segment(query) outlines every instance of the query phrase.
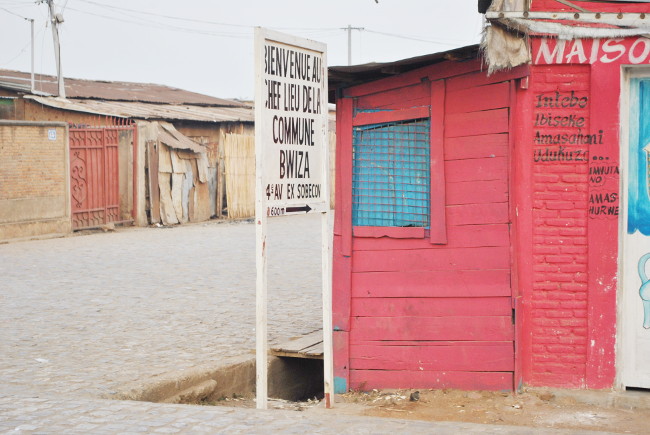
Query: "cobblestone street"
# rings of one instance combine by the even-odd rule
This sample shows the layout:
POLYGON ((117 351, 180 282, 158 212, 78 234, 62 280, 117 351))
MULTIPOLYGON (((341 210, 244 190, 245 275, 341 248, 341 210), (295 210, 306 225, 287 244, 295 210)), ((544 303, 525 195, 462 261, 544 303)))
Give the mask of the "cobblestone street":
MULTIPOLYGON (((254 353, 255 291, 254 227, 251 222, 221 224, 213 223, 170 228, 150 229, 126 228, 116 232, 0 245, 0 270, 3 278, 0 305, 0 383, 24 388, 26 380, 39 391, 84 394, 94 397, 115 391, 122 385, 170 372, 205 364, 217 364, 231 357, 254 353)), ((321 320, 319 218, 314 216, 271 220, 269 227, 269 329, 271 340, 297 335, 320 328, 321 320), (305 243, 305 233, 314 234, 314 239, 305 243)))
MULTIPOLYGON (((272 433, 384 433, 409 430, 442 433, 522 433, 522 428, 385 420, 324 414, 203 407, 106 400, 134 382, 145 384, 164 374, 205 365, 220 366, 232 358, 254 355, 255 290, 254 225, 248 222, 230 223, 210 223, 170 228, 123 228, 110 232, 0 245, 0 432, 15 433, 272 433)), ((269 327, 271 342, 319 329, 321 322, 320 266, 320 218, 314 215, 269 220, 269 327)), ((533 428, 530 433, 547 433, 533 428)))

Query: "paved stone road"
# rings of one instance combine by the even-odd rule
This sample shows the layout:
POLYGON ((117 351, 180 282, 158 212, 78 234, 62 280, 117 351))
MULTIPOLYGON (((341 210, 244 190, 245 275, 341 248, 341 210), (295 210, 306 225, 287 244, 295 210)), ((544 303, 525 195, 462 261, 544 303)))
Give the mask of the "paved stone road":
MULTIPOLYGON (((141 432, 164 433, 385 433, 403 430, 443 433, 493 433, 523 433, 521 428, 512 429, 480 426, 408 422, 296 413, 171 405, 98 399, 119 392, 125 385, 148 382, 163 374, 204 365, 223 365, 230 357, 253 356, 255 307, 254 225, 250 223, 210 223, 171 228, 149 229, 128 228, 113 232, 0 245, 0 433, 118 433, 141 432)), ((270 220, 269 230, 269 326, 271 341, 316 330, 321 326, 320 275, 320 217, 304 216, 270 220)))
MULTIPOLYGON (((0 384, 23 386, 25 378, 39 391, 86 393, 92 396, 113 391, 120 386, 164 373, 205 364, 215 364, 228 358, 254 352, 255 294, 254 226, 250 223, 209 224, 159 229, 127 229, 116 232, 0 245, 0 275, 2 279, 0 297, 0 384)), ((295 217, 271 221, 269 227, 269 329, 272 340, 300 334, 319 328, 321 321, 319 219, 295 217), (314 234, 314 240, 303 243, 304 233, 314 234)))
POLYGON ((581 431, 567 431, 555 429, 541 429, 461 423, 431 422, 343 416, 327 411, 304 413, 292 411, 261 411, 250 409, 180 405, 165 405, 142 402, 79 400, 57 400, 37 398, 28 398, 12 401, 0 398, 0 433, 13 434, 44 433, 67 434, 140 434, 144 433, 165 434, 187 433, 192 434, 298 434, 437 434, 444 435, 477 434, 519 435, 532 434, 584 434, 595 435, 603 432, 581 431))

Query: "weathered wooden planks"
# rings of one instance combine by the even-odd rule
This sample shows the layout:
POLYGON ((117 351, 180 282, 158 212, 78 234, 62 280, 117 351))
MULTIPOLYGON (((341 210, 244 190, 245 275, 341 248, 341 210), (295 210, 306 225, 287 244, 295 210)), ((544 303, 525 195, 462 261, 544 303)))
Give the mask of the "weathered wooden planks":
POLYGON ((174 210, 174 206, 172 200, 172 192, 171 188, 172 182, 172 174, 165 172, 159 172, 158 177, 160 200, 160 214, 163 225, 170 225, 179 223, 174 210))
POLYGON ((418 238, 360 237, 357 229, 362 227, 354 227, 355 236, 353 240, 353 251, 371 250, 373 251, 407 249, 439 249, 460 248, 509 246, 509 227, 506 222, 500 224, 472 225, 464 225, 448 227, 448 243, 445 245, 431 245, 427 239, 418 238))
POLYGON ((503 70, 489 75, 484 72, 486 71, 479 71, 450 78, 447 82, 448 89, 451 91, 457 91, 462 89, 473 88, 477 97, 482 93, 482 89, 487 85, 496 83, 507 82, 511 80, 529 75, 529 65, 523 65, 509 70, 503 70))
POLYGON ((392 346, 370 345, 356 345, 351 348, 350 355, 350 369, 355 370, 395 370, 418 371, 442 371, 446 370, 459 371, 471 371, 499 372, 512 371, 514 367, 514 361, 512 357, 513 349, 513 342, 495 342, 490 345, 472 345, 474 344, 448 342, 444 345, 433 346, 419 345, 400 345, 392 346))
POLYGON ((432 297, 428 298, 418 297, 362 298, 352 298, 351 315, 355 317, 394 317, 398 316, 421 317, 435 317, 450 316, 454 317, 471 316, 511 316, 511 302, 508 296, 500 297, 479 297, 469 298, 457 297, 441 298, 432 297))
POLYGON ((429 105, 428 90, 428 83, 418 83, 418 84, 388 91, 383 93, 367 95, 359 98, 357 101, 357 108, 362 109, 398 109, 429 105))
POLYGON ((407 272, 441 270, 475 270, 510 269, 510 253, 508 247, 480 247, 478 248, 452 248, 444 250, 430 249, 379 251, 361 251, 355 252, 352 268, 352 272, 398 271, 407 272))
POLYGON ((349 383, 349 332, 339 330, 338 331, 334 325, 333 338, 334 377, 334 381, 335 393, 338 394, 346 393, 348 391, 349 383))
POLYGON ((337 203, 341 205, 337 209, 337 216, 341 221, 341 255, 345 257, 350 257, 352 250, 352 182, 353 164, 352 155, 353 151, 352 140, 352 136, 353 128, 352 124, 353 112, 353 100, 349 98, 344 98, 337 105, 337 149, 340 157, 337 163, 337 178, 336 187, 339 193, 337 203))
POLYGON ((354 126, 375 124, 403 121, 424 118, 429 118, 430 110, 428 106, 424 106, 422 107, 415 107, 404 109, 385 111, 360 113, 355 116, 352 121, 354 126))
POLYGON ((497 109, 495 110, 475 112, 451 114, 446 114, 445 131, 445 137, 473 136, 497 133, 503 133, 508 132, 509 122, 509 109, 497 109))
POLYGON ((482 86, 479 89, 475 88, 468 88, 456 90, 450 90, 447 95, 446 104, 446 113, 463 113, 489 110, 509 107, 510 100, 509 95, 509 82, 503 82, 490 85, 482 86), (480 98, 475 97, 480 91, 480 98))
MULTIPOLYGON (((358 340, 354 342, 354 346, 373 346, 377 345, 389 347, 396 346, 457 346, 469 344, 473 346, 492 346, 498 342, 488 341, 443 341, 421 340, 403 340, 397 341, 375 340, 358 340)), ((508 341, 502 343, 512 343, 508 341)))
POLYGON ((431 85, 430 156, 431 177, 430 184, 430 232, 429 239, 432 244, 446 244, 448 241, 446 211, 445 209, 446 201, 446 169, 444 159, 444 142, 445 120, 444 108, 446 93, 444 81, 435 81, 431 85))
POLYGON ((513 372, 440 371, 400 370, 350 370, 350 388, 365 391, 374 389, 395 388, 405 389, 426 388, 439 389, 452 388, 464 390, 511 390, 513 383, 513 372))
POLYGON ((346 257, 342 255, 342 237, 336 234, 333 238, 333 252, 335 260, 332 266, 333 273, 332 280, 332 306, 333 328, 337 330, 349 331, 350 305, 351 298, 350 294, 351 286, 351 257, 346 257))
POLYGON ((484 317, 464 316, 448 316, 444 317, 352 317, 350 339, 352 344, 358 341, 379 340, 424 340, 447 341, 512 341, 514 337, 514 329, 511 316, 488 316, 484 317))
POLYGON ((424 237, 425 233, 425 229, 421 227, 380 227, 358 226, 353 228, 353 235, 357 238, 379 238, 402 239, 420 239, 424 237))
MULTIPOLYGON (((388 91, 421 83, 425 78, 434 81, 472 72, 480 72, 482 67, 481 61, 477 59, 460 63, 454 62, 445 62, 424 68, 411 71, 391 77, 361 84, 344 90, 345 97, 358 97, 366 95, 388 91)), ((494 80, 497 81, 505 81, 503 80, 494 80)))
POLYGON ((493 158, 454 160, 445 162, 445 169, 447 182, 477 181, 498 180, 502 180, 507 179, 507 158, 503 157, 495 157, 493 158))
POLYGON ((271 348, 270 354, 275 356, 314 359, 323 359, 323 330, 319 330, 284 342, 271 348))
POLYGON ((152 140, 147 142, 146 146, 148 167, 147 165, 150 208, 150 223, 154 224, 161 222, 160 203, 160 191, 158 178, 159 174, 159 158, 158 147, 160 146, 157 142, 152 140))
POLYGON ((357 273, 352 273, 351 297, 476 297, 507 296, 511 295, 509 267, 499 270, 460 270, 452 271, 448 270, 432 271, 404 271, 357 273))
POLYGON ((473 136, 464 136, 445 139, 445 147, 444 151, 446 160, 468 159, 498 157, 504 157, 508 155, 509 139, 509 135, 505 133, 492 134, 473 136))
POLYGON ((452 182, 447 183, 447 205, 479 204, 494 203, 503 203, 508 201, 508 183, 506 179, 494 179, 496 180, 476 181, 477 180, 452 182))
POLYGON ((469 204, 449 206, 446 208, 449 225, 480 225, 506 223, 510 223, 509 206, 507 202, 501 203, 475 204, 469 204))

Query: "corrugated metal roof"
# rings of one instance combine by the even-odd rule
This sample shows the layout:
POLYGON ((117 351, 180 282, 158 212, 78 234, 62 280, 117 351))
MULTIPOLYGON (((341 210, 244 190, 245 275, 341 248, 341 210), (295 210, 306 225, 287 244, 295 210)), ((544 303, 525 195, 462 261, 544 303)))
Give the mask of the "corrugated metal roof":
POLYGON ((206 147, 192 140, 178 131, 173 125, 166 123, 156 123, 157 127, 158 135, 159 140, 164 144, 172 148, 191 151, 197 153, 206 153, 206 147))
MULTIPOLYGON (((99 81, 65 78, 66 95, 68 98, 142 102, 169 104, 184 104, 232 107, 246 107, 246 104, 237 101, 213 97, 167 86, 155 84, 111 81, 99 81)), ((30 94, 30 73, 0 69, 0 87, 30 94)), ((57 79, 53 76, 37 74, 35 80, 36 95, 53 96, 57 95, 57 79)))
MULTIPOLYGON (((460 61, 475 59, 478 57, 479 45, 471 45, 443 52, 435 53, 391 62, 381 63, 371 63, 359 65, 345 66, 332 66, 327 69, 329 73, 328 77, 329 89, 333 91, 338 88, 366 82, 372 81, 402 73, 419 68, 449 60, 460 61)), ((330 102, 333 102, 331 95, 330 96, 330 102)))
POLYGON ((45 97, 30 95, 24 97, 50 107, 67 110, 110 116, 148 120, 180 120, 210 122, 254 122, 254 111, 252 107, 225 107, 203 106, 184 104, 157 104, 138 102, 108 101, 68 99, 63 99, 56 97, 45 97))

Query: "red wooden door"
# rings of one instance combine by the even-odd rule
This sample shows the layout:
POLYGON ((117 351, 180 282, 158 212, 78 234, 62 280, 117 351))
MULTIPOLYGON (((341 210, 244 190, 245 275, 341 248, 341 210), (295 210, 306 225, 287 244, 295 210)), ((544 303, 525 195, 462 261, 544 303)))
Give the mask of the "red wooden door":
POLYGON ((118 160, 119 162, 119 136, 120 130, 133 129, 132 127, 109 127, 107 128, 71 128, 69 132, 70 160, 70 180, 72 219, 73 230, 95 227, 111 222, 120 221, 120 193, 118 160))

